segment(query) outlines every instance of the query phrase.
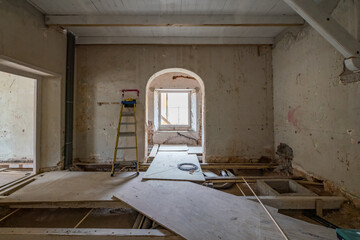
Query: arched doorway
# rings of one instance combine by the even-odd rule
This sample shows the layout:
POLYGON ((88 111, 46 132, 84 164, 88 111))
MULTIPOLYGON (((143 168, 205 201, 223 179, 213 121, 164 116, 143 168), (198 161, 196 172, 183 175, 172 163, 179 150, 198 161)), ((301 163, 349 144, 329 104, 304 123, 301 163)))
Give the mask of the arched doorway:
POLYGON ((205 162, 205 88, 203 80, 194 72, 180 68, 168 68, 155 73, 151 76, 146 85, 145 136, 145 155, 148 156, 149 146, 156 144, 185 144, 189 146, 194 146, 201 147, 202 151, 202 161, 205 162))

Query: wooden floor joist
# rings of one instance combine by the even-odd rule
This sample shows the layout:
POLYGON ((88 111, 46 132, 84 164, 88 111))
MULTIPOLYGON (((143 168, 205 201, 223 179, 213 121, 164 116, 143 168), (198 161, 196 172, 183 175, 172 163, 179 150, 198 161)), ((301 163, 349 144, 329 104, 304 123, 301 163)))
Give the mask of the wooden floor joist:
POLYGON ((257 170, 268 169, 272 169, 276 168, 277 164, 269 163, 204 163, 200 165, 203 170, 216 169, 232 169, 251 170, 257 170))
MULTIPOLYGON (((339 209, 345 200, 343 197, 331 196, 258 196, 261 201, 266 205, 279 209, 311 209, 315 210, 317 205, 316 202, 321 200, 322 204, 322 209, 339 209)), ((256 198, 252 196, 249 196, 240 198, 245 198, 251 200, 256 201, 256 198)))
POLYGON ((166 230, 154 229, 113 229, 79 228, 75 229, 69 228, 0 228, 0 239, 15 240, 46 240, 50 239, 55 240, 110 240, 114 239, 115 240, 144 240, 148 239, 155 240, 178 240, 183 239, 178 236, 166 230))
MULTIPOLYGON (((277 165, 273 163, 201 163, 200 165, 203 170, 225 169, 229 169, 248 170, 261 170, 272 169, 276 168, 277 165)), ((77 166, 82 168, 85 169, 106 169, 111 167, 111 164, 97 163, 76 163, 77 166)), ((142 171, 146 171, 150 165, 149 163, 141 163, 140 166, 140 170, 142 171)))

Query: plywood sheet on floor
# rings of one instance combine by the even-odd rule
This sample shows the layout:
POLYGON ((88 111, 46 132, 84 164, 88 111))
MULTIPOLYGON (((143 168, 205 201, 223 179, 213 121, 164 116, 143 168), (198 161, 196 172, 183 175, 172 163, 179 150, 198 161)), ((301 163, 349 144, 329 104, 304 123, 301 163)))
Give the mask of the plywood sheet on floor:
POLYGON ((170 144, 166 145, 168 144, 161 144, 159 148, 159 151, 166 151, 164 152, 171 151, 188 151, 188 149, 187 145, 183 144, 178 145, 170 144))
POLYGON ((9 170, 11 171, 4 171, 0 172, 0 187, 10 183, 14 181, 24 177, 31 174, 31 173, 23 171, 13 171, 9 170))
MULTIPOLYGON (((259 204, 239 197, 205 187, 194 183, 174 181, 142 181, 143 173, 136 177, 131 171, 117 174, 111 178, 108 172, 76 172, 60 171, 58 172, 50 172, 42 174, 33 182, 10 195, 0 200, 0 203, 45 202, 105 201, 114 202, 111 197, 115 195, 156 219, 163 225, 173 224, 172 220, 188 229, 192 226, 198 230, 199 224, 206 227, 202 230, 197 232, 195 237, 189 239, 213 239, 219 235, 230 237, 227 239, 281 239, 272 225, 271 221, 266 215, 259 204), (207 237, 213 231, 217 232, 213 237, 207 237), (162 215, 161 219, 157 214, 162 215), (229 228, 233 229, 228 233, 229 228), (155 215, 154 211, 159 211, 155 215)), ((302 239, 313 240, 336 239, 335 231, 333 230, 311 224, 276 213, 276 209, 271 209, 273 215, 290 239, 302 239)))
POLYGON ((125 182, 132 180, 135 176, 133 172, 127 172, 115 174, 115 177, 110 177, 110 172, 79 172, 57 171, 55 172, 50 172, 41 174, 36 177, 36 180, 20 189, 8 196, 0 199, 0 203, 4 202, 8 203, 29 202, 66 202, 85 201, 83 202, 92 201, 113 201, 112 198, 114 192, 125 182))
POLYGON ((194 181, 198 181, 202 182, 205 181, 199 162, 196 155, 189 155, 185 152, 158 152, 158 153, 147 170, 143 179, 148 180, 175 180, 194 181), (179 163, 190 163, 194 164, 199 168, 195 171, 183 171, 177 168, 179 163))
MULTIPOLYGON (((209 240, 214 239, 267 239, 272 240, 285 239, 265 212, 259 203, 254 202, 244 199, 240 199, 236 196, 205 187, 191 182, 169 181, 152 181, 140 182, 137 180, 125 185, 115 195, 116 198, 126 203, 145 215, 172 231, 187 239, 205 239, 209 240)), ((315 240, 336 239, 336 235, 334 230, 314 225, 304 222, 279 214, 272 209, 272 214, 277 220, 282 228, 290 239, 311 239, 315 240)))

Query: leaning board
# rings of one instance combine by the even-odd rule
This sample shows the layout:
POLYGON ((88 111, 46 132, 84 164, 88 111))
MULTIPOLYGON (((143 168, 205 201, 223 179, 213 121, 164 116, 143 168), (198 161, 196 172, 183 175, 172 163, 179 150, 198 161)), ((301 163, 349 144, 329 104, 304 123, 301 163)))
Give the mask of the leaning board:
MULTIPOLYGON (((233 195, 196 184, 191 182, 171 181, 150 181, 142 182, 134 180, 129 184, 124 185, 114 194, 114 198, 122 201, 131 206, 138 211, 186 239, 203 239, 210 240, 229 239, 246 240, 253 239, 282 240, 284 238, 259 203, 237 197, 233 195)), ((336 234, 334 230, 304 222, 281 214, 277 213, 275 209, 268 207, 290 240, 321 240, 336 239, 336 234)))
POLYGON ((145 180, 175 180, 194 181, 198 181, 202 182, 205 181, 199 162, 196 155, 189 155, 185 152, 158 152, 158 153, 152 162, 145 174, 143 178, 145 180), (191 163, 195 164, 199 169, 193 172, 179 170, 177 166, 180 163, 191 163))

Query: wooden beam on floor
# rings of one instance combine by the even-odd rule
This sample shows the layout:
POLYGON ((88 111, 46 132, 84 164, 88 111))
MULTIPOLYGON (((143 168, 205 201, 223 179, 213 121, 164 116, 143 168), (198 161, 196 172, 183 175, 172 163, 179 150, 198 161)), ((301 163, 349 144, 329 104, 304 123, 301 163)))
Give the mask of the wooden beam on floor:
POLYGON ((110 240, 114 239, 119 240, 144 240, 148 239, 155 240, 159 239, 174 240, 178 240, 183 239, 178 236, 166 230, 156 229, 107 229, 85 228, 71 229, 73 228, 0 228, 0 239, 15 240, 46 240, 50 239, 55 240, 110 240))
MULTIPOLYGON (((276 168, 277 164, 271 163, 201 163, 200 165, 203 170, 218 169, 229 169, 248 170, 261 170, 272 169, 276 168)), ((86 169, 100 169, 111 168, 111 164, 97 163, 76 163, 77 166, 86 169)), ((140 163, 140 170, 142 171, 146 171, 150 165, 149 163, 140 163)))
MULTIPOLYGON (((242 177, 237 176, 233 177, 219 176, 215 177, 205 177, 206 182, 219 183, 225 183, 229 182, 240 183, 244 183, 242 177)), ((279 176, 273 175, 275 176, 246 176, 245 179, 249 182, 255 182, 256 180, 271 179, 292 179, 292 177, 284 176, 279 176)))
MULTIPOLYGON (((317 202, 321 201, 322 205, 322 209, 339 209, 345 200, 343 197, 333 196, 258 196, 261 201, 266 205, 279 209, 317 209, 317 202)), ((257 201, 254 196, 249 196, 240 198, 245 198, 250 200, 257 201)))
POLYGON ((65 202, 40 202, 36 201, 32 202, 11 202, 1 201, 0 206, 6 206, 10 208, 130 208, 130 206, 122 202, 118 201, 109 200, 107 201, 93 201, 65 202))
POLYGON ((276 168, 277 164, 271 163, 226 163, 204 163, 200 165, 203 170, 216 169, 231 169, 250 170, 257 170, 268 169, 272 169, 276 168))
POLYGON ((29 179, 28 179, 19 183, 8 188, 3 191, 0 192, 0 196, 7 196, 16 191, 27 185, 32 182, 35 181, 35 178, 31 178, 29 179))
POLYGON ((6 189, 16 185, 17 184, 27 180, 35 177, 38 174, 31 174, 33 175, 25 176, 10 182, 1 186, 0 187, 0 192, 2 192, 6 189))

